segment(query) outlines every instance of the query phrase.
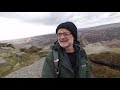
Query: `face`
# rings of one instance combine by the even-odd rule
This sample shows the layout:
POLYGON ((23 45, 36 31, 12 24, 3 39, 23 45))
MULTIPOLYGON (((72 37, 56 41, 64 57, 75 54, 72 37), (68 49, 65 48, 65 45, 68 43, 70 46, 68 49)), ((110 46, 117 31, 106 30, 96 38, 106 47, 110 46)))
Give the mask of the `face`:
POLYGON ((66 48, 67 48, 73 45, 74 39, 74 38, 70 31, 66 29, 62 28, 58 30, 57 34, 57 38, 59 43, 61 47, 66 48))

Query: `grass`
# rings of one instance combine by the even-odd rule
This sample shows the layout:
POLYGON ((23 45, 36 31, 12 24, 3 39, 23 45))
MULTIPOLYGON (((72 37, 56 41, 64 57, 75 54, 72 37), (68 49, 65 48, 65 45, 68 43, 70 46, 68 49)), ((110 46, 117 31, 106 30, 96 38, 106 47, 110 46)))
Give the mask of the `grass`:
POLYGON ((90 64, 91 68, 90 68, 93 75, 97 78, 120 78, 120 53, 108 52, 103 52, 105 53, 94 54, 88 55, 88 59, 89 59, 91 63, 90 64))
POLYGON ((110 50, 115 53, 120 53, 120 48, 111 48, 110 50))
POLYGON ((100 66, 102 65, 92 63, 91 67, 91 71, 95 77, 96 78, 120 78, 120 70, 116 70, 109 68, 111 67, 104 66, 100 66))
POLYGON ((39 60, 43 57, 48 53, 47 51, 43 52, 45 51, 42 51, 38 53, 29 53, 29 52, 24 54, 19 57, 18 55, 17 57, 15 53, 19 51, 20 50, 2 50, 1 49, 0 54, 5 53, 10 55, 2 58, 5 59, 7 62, 8 63, 2 66, 0 66, 0 77, 3 77, 10 73, 19 69, 26 66, 30 65, 39 60))
POLYGON ((12 72, 11 66, 8 66, 4 67, 0 67, 0 77, 4 76, 10 73, 11 72, 12 72))
POLYGON ((120 65, 120 53, 106 52, 102 52, 104 53, 94 54, 88 55, 88 57, 91 61, 99 63, 105 64, 109 66, 114 66, 119 67, 120 65))

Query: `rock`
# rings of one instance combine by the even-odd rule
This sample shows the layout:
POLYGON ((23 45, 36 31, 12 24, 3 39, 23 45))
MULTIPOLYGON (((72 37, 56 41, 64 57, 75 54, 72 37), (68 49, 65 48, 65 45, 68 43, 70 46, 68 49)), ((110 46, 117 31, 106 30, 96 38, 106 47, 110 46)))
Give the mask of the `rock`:
POLYGON ((14 45, 6 43, 0 43, 0 47, 7 47, 15 49, 14 46, 14 45))
POLYGON ((12 50, 14 48, 8 47, 1 47, 2 50, 12 50))
POLYGON ((6 47, 10 47, 14 49, 15 49, 14 45, 10 44, 7 44, 6 47))
POLYGON ((43 49, 41 47, 37 47, 32 45, 26 45, 22 48, 20 48, 20 51, 23 52, 29 53, 27 52, 33 53, 37 52, 43 49))
POLYGON ((1 66, 5 65, 7 61, 2 58, 0 58, 0 66, 1 66))
POLYGON ((25 55, 25 52, 17 52, 14 54, 18 57, 23 57, 21 56, 25 55))

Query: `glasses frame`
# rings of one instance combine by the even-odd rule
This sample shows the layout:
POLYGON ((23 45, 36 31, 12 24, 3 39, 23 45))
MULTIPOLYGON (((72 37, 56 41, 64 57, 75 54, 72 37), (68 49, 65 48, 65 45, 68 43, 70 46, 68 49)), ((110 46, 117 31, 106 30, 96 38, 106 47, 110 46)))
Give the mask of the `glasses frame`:
POLYGON ((57 37, 61 37, 62 35, 67 38, 72 34, 69 32, 65 32, 63 33, 57 33, 57 37))

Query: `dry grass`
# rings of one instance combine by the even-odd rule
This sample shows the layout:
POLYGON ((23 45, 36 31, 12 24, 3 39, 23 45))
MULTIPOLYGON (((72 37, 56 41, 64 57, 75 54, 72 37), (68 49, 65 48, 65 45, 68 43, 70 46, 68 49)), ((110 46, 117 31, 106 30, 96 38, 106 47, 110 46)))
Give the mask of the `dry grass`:
POLYGON ((103 52, 105 53, 95 54, 88 55, 89 60, 92 61, 99 63, 105 64, 109 66, 114 66, 119 67, 120 65, 120 53, 107 52, 103 52))
POLYGON ((91 62, 91 69, 90 67, 91 71, 96 78, 120 78, 120 53, 106 52, 103 53, 95 54, 88 55, 88 58, 91 62))
POLYGON ((96 78, 120 78, 120 70, 116 70, 112 69, 109 67, 96 64, 92 63, 91 67, 91 71, 95 77, 96 78))

